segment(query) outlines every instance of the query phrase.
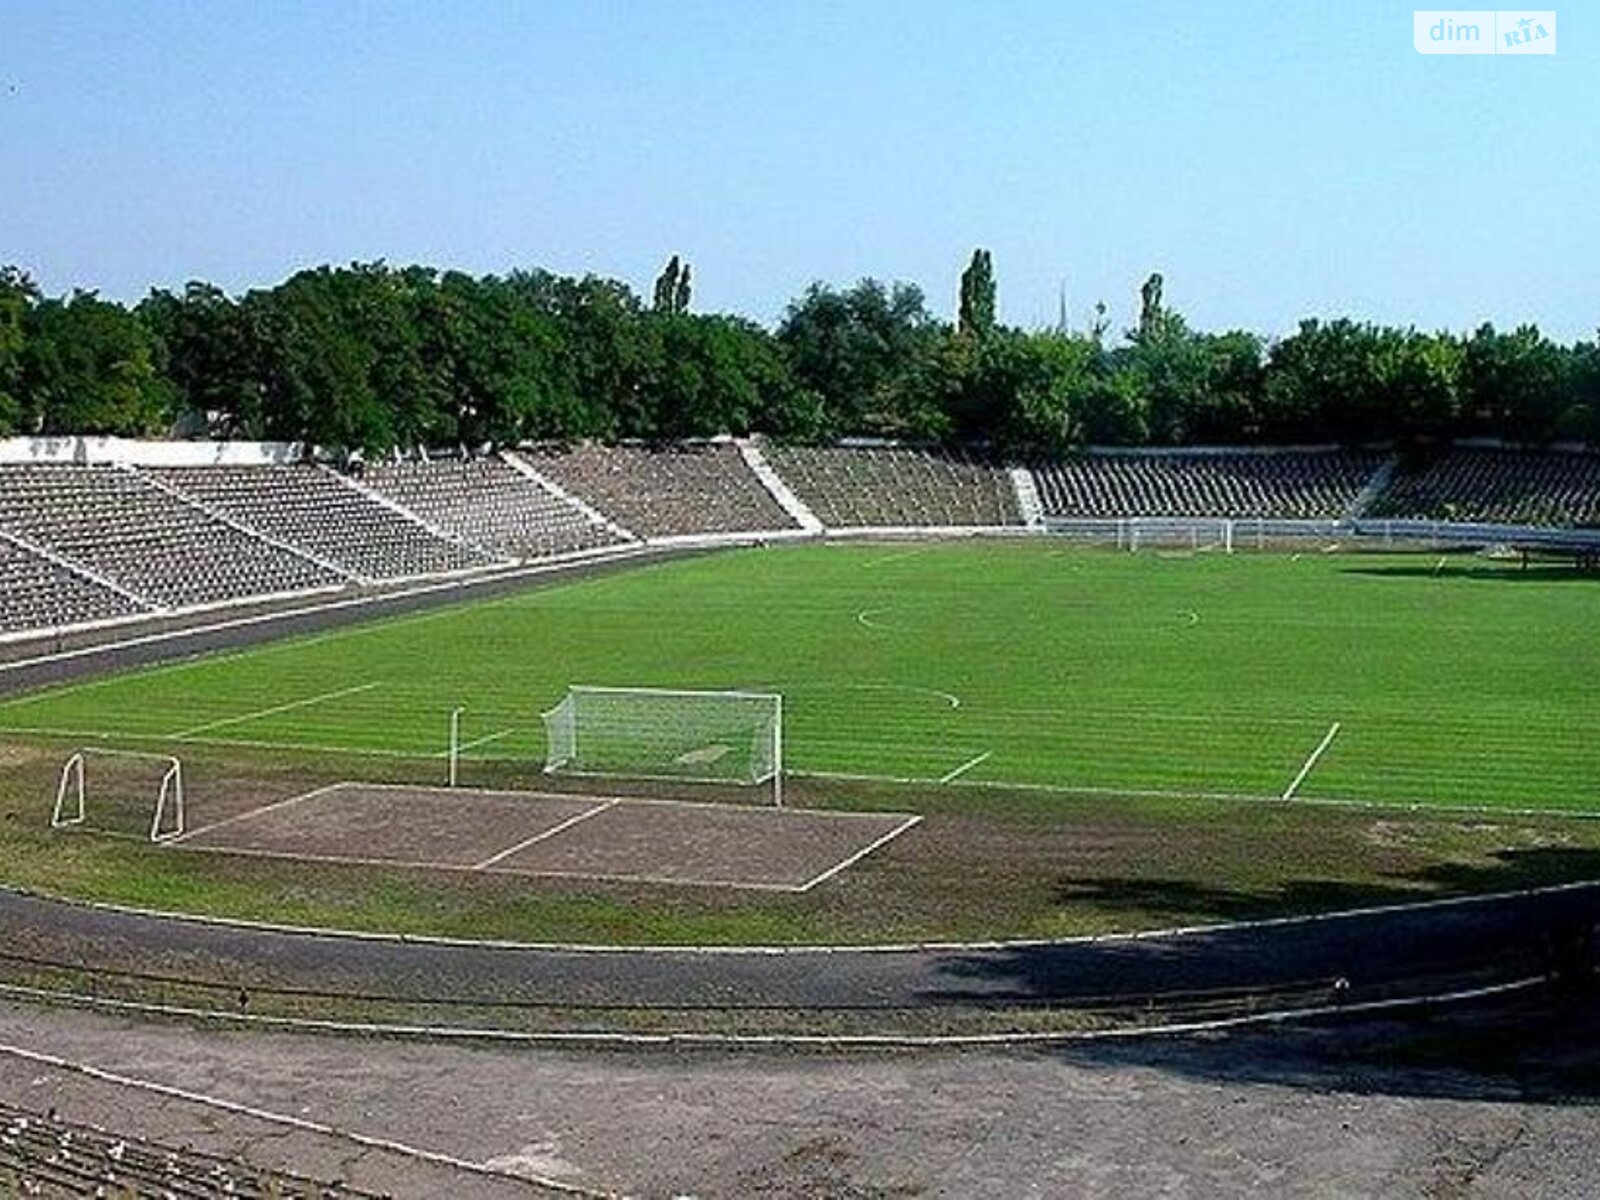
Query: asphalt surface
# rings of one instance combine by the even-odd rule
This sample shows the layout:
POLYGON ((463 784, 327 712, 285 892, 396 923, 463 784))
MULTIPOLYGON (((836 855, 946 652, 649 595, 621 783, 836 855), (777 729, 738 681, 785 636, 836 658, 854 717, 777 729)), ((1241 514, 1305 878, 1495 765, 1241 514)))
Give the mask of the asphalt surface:
POLYGON ((1249 993, 1338 984, 1338 996, 1351 1002, 1513 980, 1554 970, 1592 972, 1600 893, 1600 883, 1516 897, 1456 901, 1419 907, 1119 939, 971 948, 705 953, 650 950, 600 951, 369 939, 236 927, 112 910, 0 891, 0 950, 44 953, 92 967, 182 964, 187 976, 264 989, 291 986, 417 1002, 730 1009, 846 1009, 1009 1008, 1021 1005, 1087 1006, 1108 1001, 1135 1004, 1198 992, 1249 993))
POLYGON ((0 1004, 0 1043, 481 1164, 498 1172, 490 1177, 50 1066, 0 1049, 0 1095, 38 1112, 182 1144, 405 1197, 545 1197, 539 1177, 594 1192, 667 1200, 907 1200, 911 1197, 1104 1198, 1383 1197, 1387 1200, 1579 1200, 1600 1195, 1600 1089, 1594 1024, 1542 1010, 1480 1015, 1464 1025, 1447 1018, 1182 1040, 1163 1038, 1031 1052, 793 1054, 661 1051, 603 1053, 234 1031, 0 1004), (1493 1048, 1493 1063, 1470 1062, 1482 1047, 1493 1048))

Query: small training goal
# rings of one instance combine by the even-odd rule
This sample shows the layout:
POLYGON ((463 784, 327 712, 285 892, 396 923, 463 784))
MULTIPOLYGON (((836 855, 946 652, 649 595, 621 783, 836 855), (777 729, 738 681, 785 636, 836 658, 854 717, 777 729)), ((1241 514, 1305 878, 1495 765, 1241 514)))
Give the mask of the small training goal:
POLYGON ((545 770, 549 773, 620 776, 756 786, 771 783, 774 804, 782 805, 783 697, 774 693, 582 686, 574 685, 555 708, 543 714, 548 744, 545 770))
POLYGON ((158 843, 180 836, 185 830, 184 774, 181 761, 173 756, 126 750, 86 747, 75 752, 62 767, 51 823, 54 828, 81 826, 101 832, 132 834, 158 843))

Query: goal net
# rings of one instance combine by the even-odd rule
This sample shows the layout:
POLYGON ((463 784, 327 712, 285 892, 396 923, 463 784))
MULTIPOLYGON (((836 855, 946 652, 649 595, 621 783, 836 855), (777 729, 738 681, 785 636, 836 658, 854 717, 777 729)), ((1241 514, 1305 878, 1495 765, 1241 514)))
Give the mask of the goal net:
POLYGON ((543 715, 547 733, 547 773, 613 775, 750 785, 772 782, 775 802, 781 804, 782 744, 782 695, 765 693, 572 686, 558 706, 543 715))
POLYGON ((181 836, 185 828, 184 774, 181 761, 173 756, 103 748, 83 748, 72 755, 62 767, 51 822, 53 828, 80 826, 100 832, 137 836, 157 843, 181 836))

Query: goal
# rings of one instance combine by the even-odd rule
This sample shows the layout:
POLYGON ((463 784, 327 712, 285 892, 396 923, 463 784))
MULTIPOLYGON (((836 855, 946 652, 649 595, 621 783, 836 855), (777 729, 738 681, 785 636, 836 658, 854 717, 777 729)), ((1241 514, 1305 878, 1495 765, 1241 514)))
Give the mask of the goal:
POLYGON ((85 747, 74 753, 62 767, 51 822, 52 827, 84 826, 103 832, 136 834, 154 842, 164 842, 180 836, 185 830, 184 774, 181 761, 177 757, 135 751, 85 747))
POLYGON ((782 805, 783 698, 780 694, 733 691, 709 691, 581 686, 573 685, 557 707, 543 714, 547 735, 547 773, 611 775, 757 786, 772 783, 774 804, 782 805))

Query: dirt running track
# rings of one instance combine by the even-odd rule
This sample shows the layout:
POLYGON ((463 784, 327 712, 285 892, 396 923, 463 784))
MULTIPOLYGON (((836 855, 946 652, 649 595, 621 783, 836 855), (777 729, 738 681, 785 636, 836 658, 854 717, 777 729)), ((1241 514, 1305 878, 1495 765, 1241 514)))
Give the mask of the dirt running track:
POLYGON ((1600 885, 1588 883, 1516 897, 1488 898, 1142 937, 978 948, 921 948, 881 951, 705 953, 646 950, 593 951, 354 938, 226 926, 121 912, 0 891, 0 946, 50 950, 88 966, 202 963, 219 980, 265 987, 275 984, 379 994, 411 1000, 526 1001, 573 1005, 896 1009, 998 1007, 1020 1004, 1075 1005, 1099 999, 1136 1001, 1165 994, 1199 991, 1250 992, 1347 981, 1340 994, 1350 1002, 1520 979, 1554 970, 1591 973, 1600 911, 1600 885))

